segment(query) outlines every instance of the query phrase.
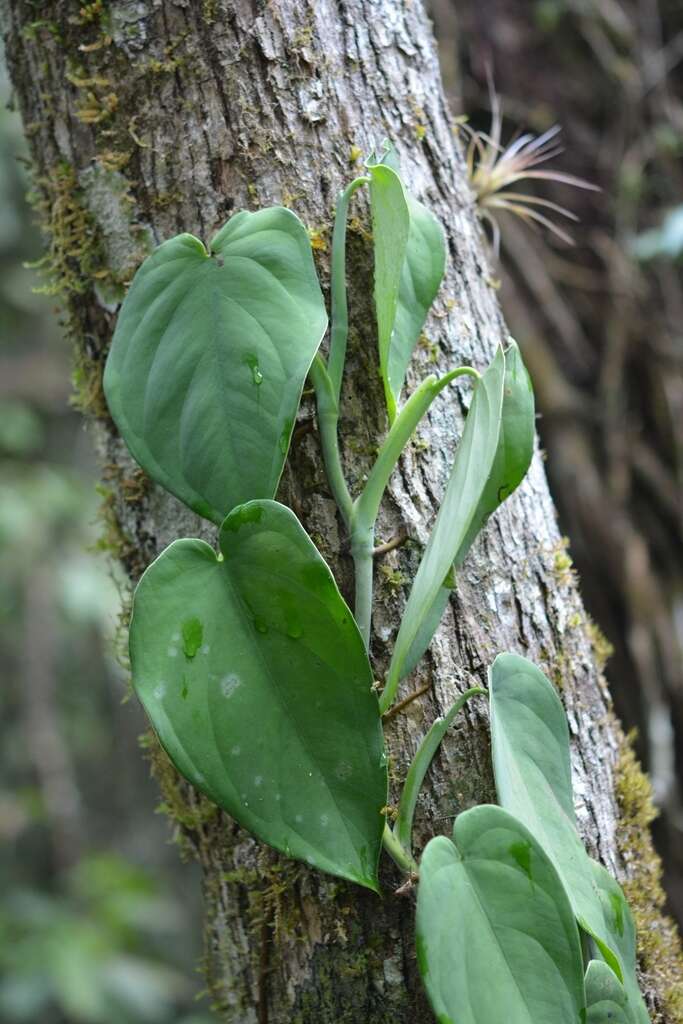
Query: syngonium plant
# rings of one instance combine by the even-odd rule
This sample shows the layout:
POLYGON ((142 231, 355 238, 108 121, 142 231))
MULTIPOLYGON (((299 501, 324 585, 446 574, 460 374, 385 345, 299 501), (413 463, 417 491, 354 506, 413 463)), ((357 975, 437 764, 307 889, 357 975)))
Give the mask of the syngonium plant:
POLYGON ((439 221, 405 187, 393 148, 386 143, 338 198, 332 245, 330 342, 326 359, 319 350, 329 323, 306 228, 292 211, 279 207, 237 213, 208 246, 186 233, 164 242, 142 264, 122 305, 103 383, 111 414, 135 458, 150 476, 218 529, 218 551, 200 539, 176 539, 145 572, 135 591, 130 633, 133 686, 176 770, 259 839, 291 857, 379 892, 378 867, 382 846, 417 888, 417 960, 440 1024, 567 1024, 571 1022, 643 1024, 649 1020, 637 986, 633 921, 618 884, 583 851, 574 822, 567 725, 559 698, 537 668, 516 655, 500 655, 492 667, 489 691, 495 776, 500 806, 479 806, 457 816, 452 838, 432 838, 417 863, 412 850, 412 822, 420 787, 441 739, 466 701, 487 691, 472 687, 428 731, 407 774, 394 820, 387 821, 387 772, 382 725, 400 686, 428 648, 455 584, 455 574, 488 518, 522 481, 532 458, 534 431, 534 394, 518 348, 510 339, 481 374, 468 365, 426 379, 402 401, 406 370, 445 272, 445 240, 439 221), (370 657, 374 530, 385 488, 410 437, 436 397, 460 376, 473 379, 473 395, 444 496, 403 611, 382 693, 377 696, 370 657), (390 426, 360 493, 353 497, 344 478, 338 444, 340 399, 348 330, 345 254, 348 209, 355 192, 367 188, 371 204, 379 368, 390 426), (275 499, 307 375, 315 387, 321 443, 328 481, 350 538, 356 580, 354 613, 347 607, 329 568, 293 512, 275 499))

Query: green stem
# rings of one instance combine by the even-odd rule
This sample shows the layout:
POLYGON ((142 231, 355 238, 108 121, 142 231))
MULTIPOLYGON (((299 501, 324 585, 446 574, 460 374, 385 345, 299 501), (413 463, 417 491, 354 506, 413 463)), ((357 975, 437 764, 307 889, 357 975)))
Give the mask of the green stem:
POLYGON ((382 840, 384 848, 400 869, 408 874, 417 876, 419 872, 417 863, 409 852, 405 850, 392 831, 388 824, 385 824, 383 836, 382 840))
POLYGON ((353 526, 355 521, 352 514, 351 552, 354 561, 355 583, 354 615, 367 651, 369 650, 371 627, 373 595, 374 550, 374 525, 369 529, 358 529, 353 526))
POLYGON ((394 422, 378 454, 362 493, 352 505, 349 523, 355 570, 355 617, 368 651, 370 640, 372 610, 374 529, 382 498, 391 475, 406 444, 423 416, 436 396, 457 377, 467 375, 479 378, 478 372, 470 367, 462 367, 448 373, 439 380, 433 375, 424 380, 407 402, 394 422))
POLYGON ((374 526, 385 489, 402 452, 417 426, 436 396, 455 379, 463 375, 468 375, 479 379, 480 375, 475 369, 465 366, 449 372, 439 379, 432 375, 422 382, 400 411, 380 449, 377 459, 369 475, 362 493, 356 500, 353 510, 354 522, 359 527, 366 530, 374 526))
POLYGON ((426 774, 438 748, 449 727, 469 699, 476 695, 487 696, 487 691, 480 687, 473 687, 464 692, 452 706, 446 715, 437 719, 426 735, 417 751, 408 771, 399 802, 398 814, 394 828, 394 835, 403 848, 412 850, 412 830, 414 814, 419 793, 426 774))
POLYGON ((328 366, 328 372, 337 406, 340 398, 342 377, 345 360, 348 334, 348 309, 346 285, 346 234, 348 209, 351 198, 357 189, 369 181, 369 177, 359 177, 350 183, 337 199, 333 232, 331 266, 331 333, 328 366))
POLYGON ((334 498, 347 527, 351 529, 353 504, 343 472, 338 443, 338 405, 329 375, 320 354, 316 354, 309 374, 315 389, 322 449, 327 478, 334 498))

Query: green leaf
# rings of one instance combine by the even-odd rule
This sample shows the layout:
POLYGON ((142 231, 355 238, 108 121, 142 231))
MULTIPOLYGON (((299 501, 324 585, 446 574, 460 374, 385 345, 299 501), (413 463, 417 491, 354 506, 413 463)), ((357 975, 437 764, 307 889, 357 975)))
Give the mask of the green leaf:
POLYGON ((394 419, 396 411, 396 400, 391 387, 388 374, 389 353, 397 315, 400 288, 410 227, 410 214, 406 195, 399 175, 391 168, 383 164, 368 164, 369 171, 374 251, 374 293, 378 334, 380 368, 390 421, 394 419))
POLYGON ((380 704, 382 712, 386 711, 394 697, 403 667, 420 628, 427 617, 469 531, 491 472, 496 453, 500 429, 505 365, 504 351, 500 348, 490 366, 477 383, 444 498, 410 593, 396 641, 385 689, 380 704))
POLYGON ((406 850, 412 851, 412 826, 418 795, 426 774, 439 746, 450 726, 471 696, 486 695, 486 691, 478 687, 469 689, 457 699, 445 716, 437 718, 422 741, 411 763, 401 794, 394 832, 398 840, 406 850))
POLYGON ((477 535, 485 525, 491 515, 517 488, 524 478, 532 460, 535 431, 535 409, 533 388, 517 344, 511 338, 509 346, 505 351, 505 375, 500 433, 494 463, 466 538, 455 560, 456 569, 461 565, 477 535))
POLYGON ((440 623, 451 596, 455 582, 454 574, 451 570, 446 581, 439 589, 433 602, 418 629, 404 660, 400 673, 400 679, 405 678, 412 673, 426 652, 440 623), (449 587, 448 583, 453 583, 449 587))
POLYGON ((521 823, 499 807, 483 805, 461 814, 455 822, 453 842, 442 836, 430 841, 421 859, 417 906, 417 943, 419 967, 439 1024, 578 1024, 584 1011, 583 966, 578 928, 559 876, 537 840, 521 823))
MULTIPOLYGON (((473 542, 492 514, 516 489, 524 478, 531 462, 535 431, 535 414, 533 389, 518 347, 511 338, 510 345, 505 352, 505 375, 501 424, 497 450, 491 472, 468 530, 454 561, 455 570, 462 564, 473 542)), ((453 574, 442 586, 430 610, 423 621, 402 668, 401 678, 407 676, 415 667, 427 649, 440 622, 451 593, 453 574)))
POLYGON ((373 676, 357 626, 328 568, 292 512, 276 502, 265 500, 243 504, 228 515, 220 531, 220 556, 202 540, 176 540, 145 572, 136 591, 130 635, 133 683, 162 743, 178 770, 252 833, 284 853, 374 889, 384 821, 381 811, 387 799, 387 777, 377 699, 371 690, 373 676), (200 624, 202 645, 195 650, 200 624))
MULTIPOLYGON (((625 896, 619 884, 601 864, 591 859, 590 864, 594 881, 597 886, 605 920, 612 940, 613 947, 617 950, 623 970, 623 990, 625 994, 628 1013, 628 1024, 650 1024, 650 1019, 640 989, 636 972, 636 933, 635 924, 625 896)), ((605 957, 601 949, 596 945, 596 955, 605 957)))
POLYGON ((587 1008, 587 1024, 633 1024, 634 1020, 632 1016, 624 988, 608 965, 602 961, 593 960, 589 963, 585 978, 585 985, 587 1008))
POLYGON ((328 322, 305 227, 291 211, 277 207, 254 212, 238 212, 215 236, 208 251, 193 235, 181 234, 160 245, 138 270, 121 310, 104 374, 104 387, 111 414, 135 458, 153 478, 199 514, 219 524, 234 506, 254 498, 274 496, 280 479, 305 378, 328 322))
POLYGON ((630 986, 628 975, 634 975, 635 949, 632 925, 625 902, 617 904, 616 892, 622 893, 615 881, 588 857, 577 832, 572 793, 568 726, 563 706, 555 690, 540 670, 525 658, 512 654, 501 654, 496 659, 490 671, 492 758, 499 802, 533 832, 552 860, 566 888, 579 924, 594 940, 600 953, 621 981, 630 986))
POLYGON ((406 370, 445 272, 446 251, 443 229, 432 213, 405 190, 396 165, 369 162, 367 168, 369 173, 375 258, 375 300, 379 341, 380 371, 383 381, 390 422, 394 421, 406 370))

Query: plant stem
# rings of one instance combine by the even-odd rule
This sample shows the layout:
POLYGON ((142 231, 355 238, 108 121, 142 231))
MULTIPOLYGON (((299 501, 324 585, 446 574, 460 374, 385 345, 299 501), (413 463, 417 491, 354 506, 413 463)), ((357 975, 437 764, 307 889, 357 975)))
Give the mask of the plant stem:
POLYGON ((419 872, 417 863, 412 856, 402 845, 394 834, 387 822, 385 824, 382 841, 384 848, 400 869, 408 874, 417 876, 419 872))
POLYGON ((402 451, 415 428, 436 395, 454 379, 463 374, 479 376, 476 370, 466 367, 455 370, 438 380, 433 375, 424 381, 408 401, 393 424, 374 465, 362 494, 353 502, 342 469, 338 438, 339 406, 348 335, 348 306, 346 290, 346 229, 349 203, 356 190, 369 181, 368 177, 358 177, 338 196, 333 234, 331 277, 332 323, 328 363, 317 353, 309 372, 316 392, 320 436, 327 478, 335 500, 349 532, 355 573, 355 595, 354 614, 366 647, 369 652, 373 594, 373 555, 375 523, 384 491, 402 451))
POLYGON ((332 384, 323 360, 320 354, 316 354, 309 373, 315 389, 322 449, 327 478, 334 498, 348 529, 350 530, 353 504, 343 472, 338 443, 338 404, 333 391, 332 384))
POLYGON ((352 504, 348 524, 351 536, 351 546, 355 570, 355 617, 368 651, 370 642, 372 610, 374 529, 382 498, 391 475, 406 444, 420 420, 434 399, 448 384, 461 375, 469 375, 479 378, 478 372, 470 367, 462 367, 450 372, 439 380, 433 375, 424 380, 407 402, 394 422, 380 450, 361 495, 352 504))
MULTIPOLYGON (((351 551, 354 562, 355 580, 355 592, 354 615, 367 650, 369 651, 373 596, 374 550, 374 524, 368 529, 362 529, 352 528, 351 543, 351 551)), ((352 524, 356 521, 352 513, 352 524)))
POLYGON ((433 374, 424 380, 405 404, 392 426, 380 450, 362 493, 354 504, 354 519, 359 526, 366 529, 375 523, 383 495, 392 473, 405 446, 422 418, 436 396, 457 377, 464 375, 472 376, 479 380, 480 375, 475 369, 465 366, 451 371, 438 380, 433 374))
POLYGON ((410 850, 412 846, 412 825, 418 797, 422 784, 436 752, 448 729, 469 699, 476 695, 487 696, 487 691, 480 687, 474 687, 469 689, 458 698, 444 717, 439 718, 435 721, 420 745, 409 768, 400 798, 397 819, 394 828, 394 836, 404 849, 410 850))
POLYGON ((339 194, 336 205, 332 244, 331 273, 331 337, 327 371, 332 385, 332 390, 338 408, 340 398, 342 377, 345 360, 348 334, 348 307, 346 285, 346 232, 348 208, 351 199, 356 190, 371 180, 367 177, 358 177, 348 185, 344 191, 339 194))

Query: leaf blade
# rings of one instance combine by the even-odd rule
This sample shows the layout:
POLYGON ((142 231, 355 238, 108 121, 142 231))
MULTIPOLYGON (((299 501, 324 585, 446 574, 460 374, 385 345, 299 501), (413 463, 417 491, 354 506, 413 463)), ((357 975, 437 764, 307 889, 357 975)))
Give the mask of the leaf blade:
POLYGON ((585 979, 587 1010, 587 1024, 634 1024, 635 1020, 630 1010, 627 997, 623 987, 612 970, 604 961, 593 960, 588 964, 585 979))
POLYGON ((400 288, 410 228, 410 216, 407 199, 401 179, 395 170, 383 163, 368 163, 367 168, 370 178, 370 189, 374 250, 374 293, 378 335, 380 371, 383 381, 390 422, 396 417, 396 400, 389 383, 388 366, 393 333, 396 321, 400 288))
POLYGON ((443 836, 430 841, 421 860, 417 913, 418 962, 436 1017, 445 1024, 485 1024, 504 1020, 509 1024, 576 1024, 584 1008, 583 973, 579 934, 573 914, 557 872, 530 832, 501 808, 481 805, 457 817, 452 842, 443 836))
POLYGON ((444 233, 440 223, 430 210, 408 193, 406 197, 409 216, 409 226, 403 265, 400 278, 395 321, 386 361, 386 382, 395 407, 398 403, 408 365, 444 276, 446 263, 446 249, 444 233))
POLYGON ((563 881, 579 923, 595 942, 602 957, 627 988, 633 1005, 640 1004, 638 1020, 646 1024, 649 1020, 640 996, 635 973, 635 935, 629 911, 619 886, 604 869, 589 858, 578 835, 573 803, 567 719, 561 701, 551 684, 539 669, 525 658, 510 653, 497 656, 490 672, 492 754, 497 793, 502 806, 519 818, 539 839, 563 881), (619 903, 619 914, 614 910, 615 900, 619 903))
POLYGON ((497 447, 502 406, 505 357, 500 348, 490 366, 477 383, 442 504, 411 589, 395 645, 385 690, 380 705, 382 712, 386 711, 392 700, 406 660, 420 628, 433 606, 462 543, 466 538, 491 471, 497 447))
POLYGON ((407 191, 400 176, 400 168, 394 148, 385 143, 384 153, 378 162, 373 157, 368 163, 375 252, 375 300, 378 328, 380 368, 390 422, 394 422, 407 368, 432 304, 437 294, 444 276, 446 263, 446 243, 442 226, 434 214, 407 191))
POLYGON ((244 211, 232 217, 214 238, 208 251, 193 235, 180 235, 161 244, 139 269, 122 307, 105 369, 104 387, 111 414, 135 458, 153 478, 196 512, 219 525, 230 508, 256 497, 273 498, 281 475, 305 378, 328 322, 306 230, 292 211, 276 207, 252 213, 244 211))
POLYGON ((222 561, 203 541, 177 541, 146 571, 136 591, 130 638, 134 686, 167 752, 182 774, 259 838, 287 854, 376 890, 387 781, 377 700, 371 691, 372 675, 361 637, 328 569, 291 511, 273 501, 253 501, 234 510, 226 519, 220 534, 222 561), (192 658, 180 650, 183 625, 190 618, 201 622, 203 645, 192 658))
MULTIPOLYGON (((454 570, 462 564, 478 534, 498 507, 513 493, 525 477, 532 458, 535 432, 535 415, 533 390, 517 344, 511 339, 505 354, 505 377, 499 441, 490 475, 482 494, 468 531, 454 559, 454 570)), ((402 678, 408 675, 415 667, 429 646, 448 603, 451 589, 447 584, 448 579, 437 594, 432 606, 425 617, 406 657, 401 673, 402 678)))
MULTIPOLYGON (((625 1005, 628 1024, 650 1024, 650 1018, 639 985, 636 972, 636 933, 635 924, 627 901, 620 885, 602 865, 591 859, 590 865, 594 881, 598 890, 604 917, 621 961, 624 975, 622 988, 625 998, 625 1005)), ((607 961, 601 949, 597 947, 597 954, 607 961)))
POLYGON ((468 533, 455 560, 455 569, 461 565, 477 535, 500 505, 514 492, 524 479, 532 460, 535 432, 535 406, 533 388, 517 344, 511 339, 505 354, 505 372, 503 401, 499 439, 493 465, 468 533))

